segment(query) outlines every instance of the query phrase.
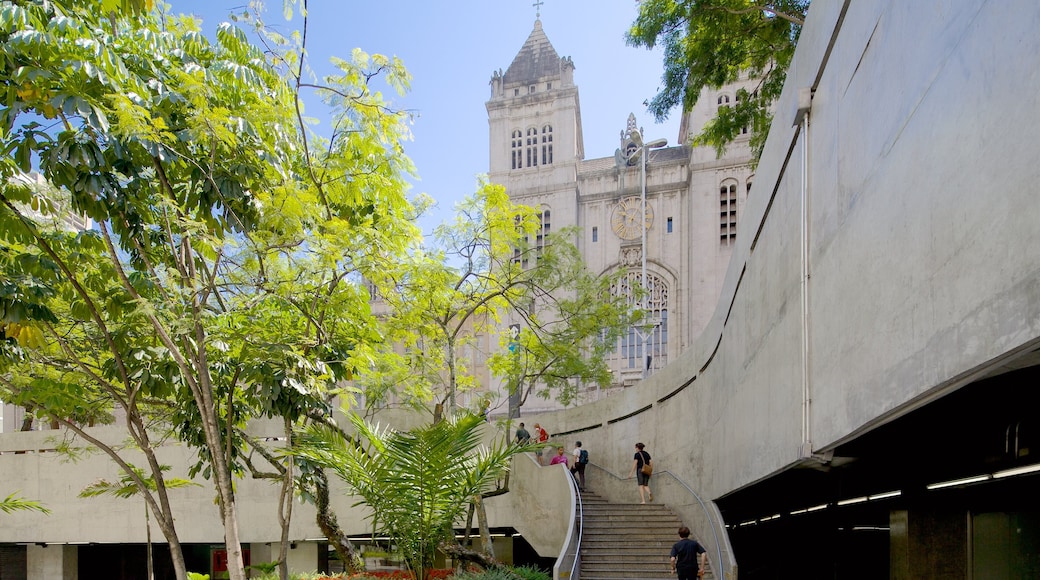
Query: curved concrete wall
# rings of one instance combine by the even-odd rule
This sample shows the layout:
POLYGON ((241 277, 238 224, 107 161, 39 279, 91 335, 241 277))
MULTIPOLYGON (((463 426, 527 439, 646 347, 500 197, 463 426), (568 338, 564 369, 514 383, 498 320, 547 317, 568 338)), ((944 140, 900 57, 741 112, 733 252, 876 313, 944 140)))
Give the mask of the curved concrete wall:
MULTIPOLYGON (((568 444, 580 438, 596 463, 613 474, 628 475, 635 441, 645 441, 659 468, 672 471, 704 497, 717 498, 782 471, 942 394, 1037 344, 1040 333, 1040 170, 1035 129, 1040 123, 1040 4, 1024 0, 996 4, 985 0, 858 2, 814 0, 744 215, 723 292, 712 321, 695 345, 665 370, 620 395, 575 409, 534 417, 568 444), (802 309, 802 207, 808 223, 808 310, 802 309), (808 130, 796 125, 799 88, 813 90, 808 130), (803 325, 807 330, 807 374, 803 372, 803 325)), ((712 537, 703 522, 694 533, 704 541, 712 537)))

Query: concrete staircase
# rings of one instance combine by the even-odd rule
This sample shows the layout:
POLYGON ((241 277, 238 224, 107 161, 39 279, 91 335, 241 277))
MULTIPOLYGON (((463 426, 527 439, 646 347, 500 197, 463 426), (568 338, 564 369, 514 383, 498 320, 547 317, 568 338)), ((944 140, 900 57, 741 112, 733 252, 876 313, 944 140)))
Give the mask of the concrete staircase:
MULTIPOLYGON (((584 524, 580 551, 581 555, 580 576, 582 580, 618 580, 647 579, 674 580, 675 576, 671 572, 669 556, 671 547, 679 539, 677 531, 681 524, 680 519, 665 505, 657 503, 639 504, 610 503, 593 492, 585 491, 582 495, 584 510, 584 524)), ((704 579, 712 579, 710 568, 705 571, 704 579)))

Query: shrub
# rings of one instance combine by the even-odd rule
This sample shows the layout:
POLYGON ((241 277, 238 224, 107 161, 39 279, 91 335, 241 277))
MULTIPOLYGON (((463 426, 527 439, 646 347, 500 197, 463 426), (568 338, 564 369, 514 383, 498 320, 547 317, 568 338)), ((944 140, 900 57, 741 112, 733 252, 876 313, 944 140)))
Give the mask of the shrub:
POLYGON ((550 580, 551 576, 536 568, 528 566, 524 566, 515 568, 507 567, 495 568, 477 572, 465 572, 457 574, 453 577, 453 580, 550 580))

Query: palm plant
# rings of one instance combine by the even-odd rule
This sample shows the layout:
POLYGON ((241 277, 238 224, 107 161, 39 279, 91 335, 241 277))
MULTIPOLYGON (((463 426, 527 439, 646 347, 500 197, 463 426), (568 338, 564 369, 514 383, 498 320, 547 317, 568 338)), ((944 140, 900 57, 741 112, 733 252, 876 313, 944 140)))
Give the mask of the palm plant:
POLYGON ((15 492, 0 501, 0 511, 8 514, 17 511, 37 511, 48 515, 51 511, 35 500, 28 500, 17 496, 15 492))
MULTIPOLYGON (((103 479, 97 481, 85 488, 79 493, 79 497, 94 497, 104 495, 108 495, 126 499, 136 496, 141 493, 141 488, 129 474, 123 474, 117 482, 110 482, 103 479)), ((145 507, 146 539, 147 543, 147 571, 149 580, 154 578, 152 546, 150 530, 150 519, 148 503, 146 502, 145 507)), ((166 489, 201 485, 190 480, 178 478, 163 478, 163 484, 166 489)), ((144 470, 133 465, 129 465, 144 483, 150 493, 155 492, 157 488, 154 478, 148 476, 144 470)), ((171 468, 167 465, 160 465, 160 471, 165 472, 171 468)))
POLYGON ((454 524, 459 520, 470 501, 492 488, 496 480, 508 470, 512 456, 530 449, 504 441, 489 448, 481 444, 482 427, 487 424, 482 417, 468 413, 443 421, 401 432, 369 424, 357 414, 349 415, 357 436, 356 440, 346 440, 340 431, 324 426, 310 426, 302 438, 297 453, 332 470, 361 498, 357 503, 371 507, 373 527, 394 539, 406 562, 417 578, 425 578, 433 563, 440 542, 454 542, 454 524))

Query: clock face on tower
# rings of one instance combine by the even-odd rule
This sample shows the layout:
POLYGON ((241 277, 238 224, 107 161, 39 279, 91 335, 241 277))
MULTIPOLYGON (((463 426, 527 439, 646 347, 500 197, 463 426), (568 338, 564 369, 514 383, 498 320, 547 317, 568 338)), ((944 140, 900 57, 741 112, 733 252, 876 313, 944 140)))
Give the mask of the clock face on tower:
POLYGON ((648 201, 644 215, 641 209, 642 204, 641 198, 632 196, 620 200, 614 208, 611 217, 611 227, 615 234, 623 240, 633 240, 641 237, 644 225, 647 230, 651 228, 653 221, 653 211, 648 201))

